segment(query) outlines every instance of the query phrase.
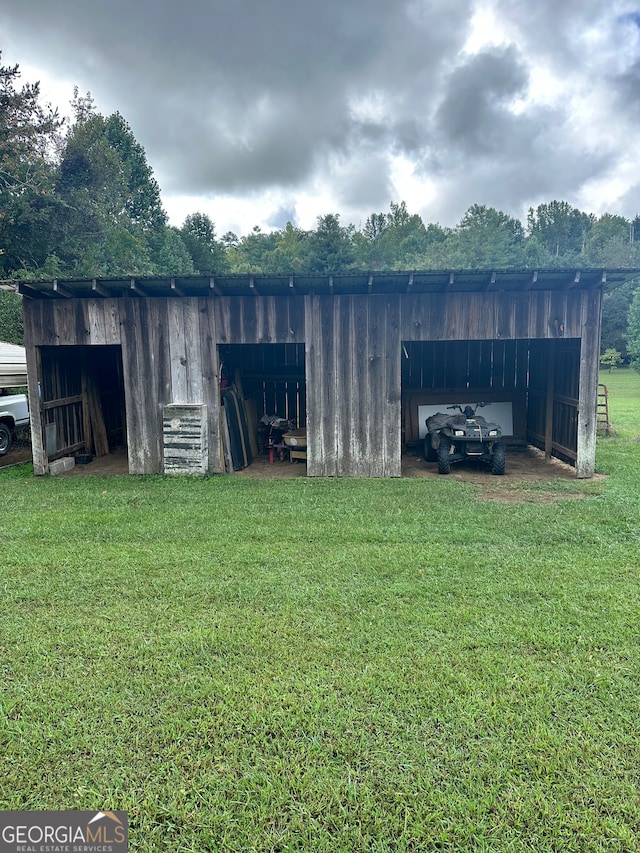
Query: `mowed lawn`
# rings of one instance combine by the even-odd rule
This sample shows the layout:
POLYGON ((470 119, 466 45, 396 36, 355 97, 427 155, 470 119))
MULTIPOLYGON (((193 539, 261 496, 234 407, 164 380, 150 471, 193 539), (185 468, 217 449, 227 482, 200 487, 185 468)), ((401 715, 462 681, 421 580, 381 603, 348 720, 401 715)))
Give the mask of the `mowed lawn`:
POLYGON ((132 851, 636 851, 640 850, 640 374, 621 370, 601 377, 609 386, 614 436, 599 439, 597 469, 609 477, 584 482, 560 480, 523 487, 508 502, 487 499, 474 485, 445 478, 384 481, 120 478, 33 478, 28 465, 0 473, 0 671, 0 809, 125 809, 129 816, 132 851))

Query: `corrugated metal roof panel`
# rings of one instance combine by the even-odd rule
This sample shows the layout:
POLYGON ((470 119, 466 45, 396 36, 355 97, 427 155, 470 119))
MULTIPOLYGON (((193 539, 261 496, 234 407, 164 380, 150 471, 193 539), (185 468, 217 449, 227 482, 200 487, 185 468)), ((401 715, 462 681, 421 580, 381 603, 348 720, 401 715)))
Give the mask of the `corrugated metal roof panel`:
POLYGON ((640 270, 565 269, 545 270, 518 269, 514 270, 428 270, 406 271, 360 271, 329 274, 225 274, 205 276, 111 278, 97 279, 60 279, 53 281, 16 282, 19 294, 31 298, 70 298, 141 296, 200 296, 317 294, 321 295, 362 294, 470 292, 588 289, 607 283, 621 283, 640 275, 640 270))

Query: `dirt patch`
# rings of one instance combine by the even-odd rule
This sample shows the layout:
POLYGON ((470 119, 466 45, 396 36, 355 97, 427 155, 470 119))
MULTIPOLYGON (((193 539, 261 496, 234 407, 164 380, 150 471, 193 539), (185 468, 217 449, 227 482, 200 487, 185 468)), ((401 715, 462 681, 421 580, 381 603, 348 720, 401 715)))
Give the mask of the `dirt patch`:
MULTIPOLYGON (((548 503, 567 498, 582 498, 593 494, 593 485, 587 485, 584 491, 572 491, 570 483, 577 484, 575 468, 556 459, 547 460, 543 452, 529 446, 508 449, 506 472, 504 476, 493 476, 488 466, 478 463, 455 464, 447 479, 462 482, 470 482, 479 487, 484 498, 506 502, 521 502, 548 503), (557 490, 536 488, 537 484, 558 482, 563 480, 566 485, 557 490)), ((268 457, 260 455, 247 469, 237 472, 235 476, 250 478, 284 478, 306 476, 306 464, 275 460, 273 464, 269 464, 268 457)), ((440 478, 436 463, 427 463, 419 449, 409 449, 404 452, 402 458, 402 478, 440 478)), ((579 482, 593 484, 594 480, 602 479, 602 475, 596 475, 592 480, 579 482)))
POLYGON ((71 469, 60 476, 70 477, 81 476, 106 476, 127 475, 129 472, 127 450, 123 448, 114 451, 105 456, 98 458, 94 458, 89 464, 77 464, 71 469))
MULTIPOLYGON (((530 446, 508 449, 505 475, 493 476, 489 467, 480 463, 460 463, 453 465, 446 479, 472 483, 479 488, 483 498, 512 503, 550 503, 560 499, 585 498, 597 492, 593 482, 604 479, 603 475, 596 475, 590 480, 577 481, 574 468, 556 459, 547 460, 542 452, 530 446), (551 484, 545 489, 541 484, 551 484)), ((248 468, 235 472, 233 476, 260 479, 286 479, 307 476, 306 462, 275 459, 271 464, 267 454, 260 454, 248 468)), ((128 475, 128 459, 126 449, 119 449, 86 465, 77 465, 61 477, 128 475)), ((402 477, 444 479, 437 471, 437 464, 427 462, 418 448, 404 451, 402 458, 402 477)), ((0 463, 0 468, 31 460, 31 445, 25 440, 16 443, 0 463)))
POLYGON ((29 439, 19 435, 14 441, 8 453, 0 457, 0 469, 20 464, 31 461, 32 457, 31 444, 29 439))
MULTIPOLYGON (((524 502, 547 503, 561 499, 586 497, 594 492, 591 486, 588 491, 569 491, 569 482, 590 484, 603 479, 603 475, 595 475, 591 480, 577 481, 575 468, 555 458, 547 460, 543 452, 531 446, 522 446, 508 449, 505 475, 495 477, 487 465, 477 462, 458 463, 452 466, 448 479, 472 483, 480 488, 484 497, 505 502, 524 502), (568 487, 556 491, 536 488, 537 484, 555 482, 564 480, 568 487)), ((437 463, 426 462, 421 452, 417 450, 412 450, 402 455, 402 477, 436 478, 444 476, 438 474, 437 463)))

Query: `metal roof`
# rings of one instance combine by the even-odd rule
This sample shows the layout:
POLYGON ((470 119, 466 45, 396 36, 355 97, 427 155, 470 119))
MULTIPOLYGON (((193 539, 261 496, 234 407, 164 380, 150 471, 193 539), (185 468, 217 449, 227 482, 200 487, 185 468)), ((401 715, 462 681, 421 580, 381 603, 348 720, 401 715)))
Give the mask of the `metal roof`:
POLYGON ((253 274, 224 274, 208 276, 142 277, 83 279, 64 279, 10 282, 18 293, 28 298, 86 298, 140 296, 158 297, 260 295, 326 295, 359 294, 380 295, 398 293, 435 294, 449 292, 465 292, 474 293, 498 291, 518 292, 548 290, 559 291, 572 289, 581 290, 596 288, 606 283, 619 284, 640 275, 640 270, 619 269, 545 270, 518 269, 514 270, 437 270, 354 272, 327 274, 306 273, 287 275, 253 274))

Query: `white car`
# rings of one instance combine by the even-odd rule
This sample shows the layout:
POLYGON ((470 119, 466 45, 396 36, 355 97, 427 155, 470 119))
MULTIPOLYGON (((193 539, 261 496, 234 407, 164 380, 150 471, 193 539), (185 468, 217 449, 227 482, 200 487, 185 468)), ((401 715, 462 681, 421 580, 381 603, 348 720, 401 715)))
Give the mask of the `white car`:
POLYGON ((5 455, 9 450, 13 441, 16 430, 29 425, 29 413, 27 397, 23 394, 7 394, 5 389, 0 389, 0 456, 5 455))

